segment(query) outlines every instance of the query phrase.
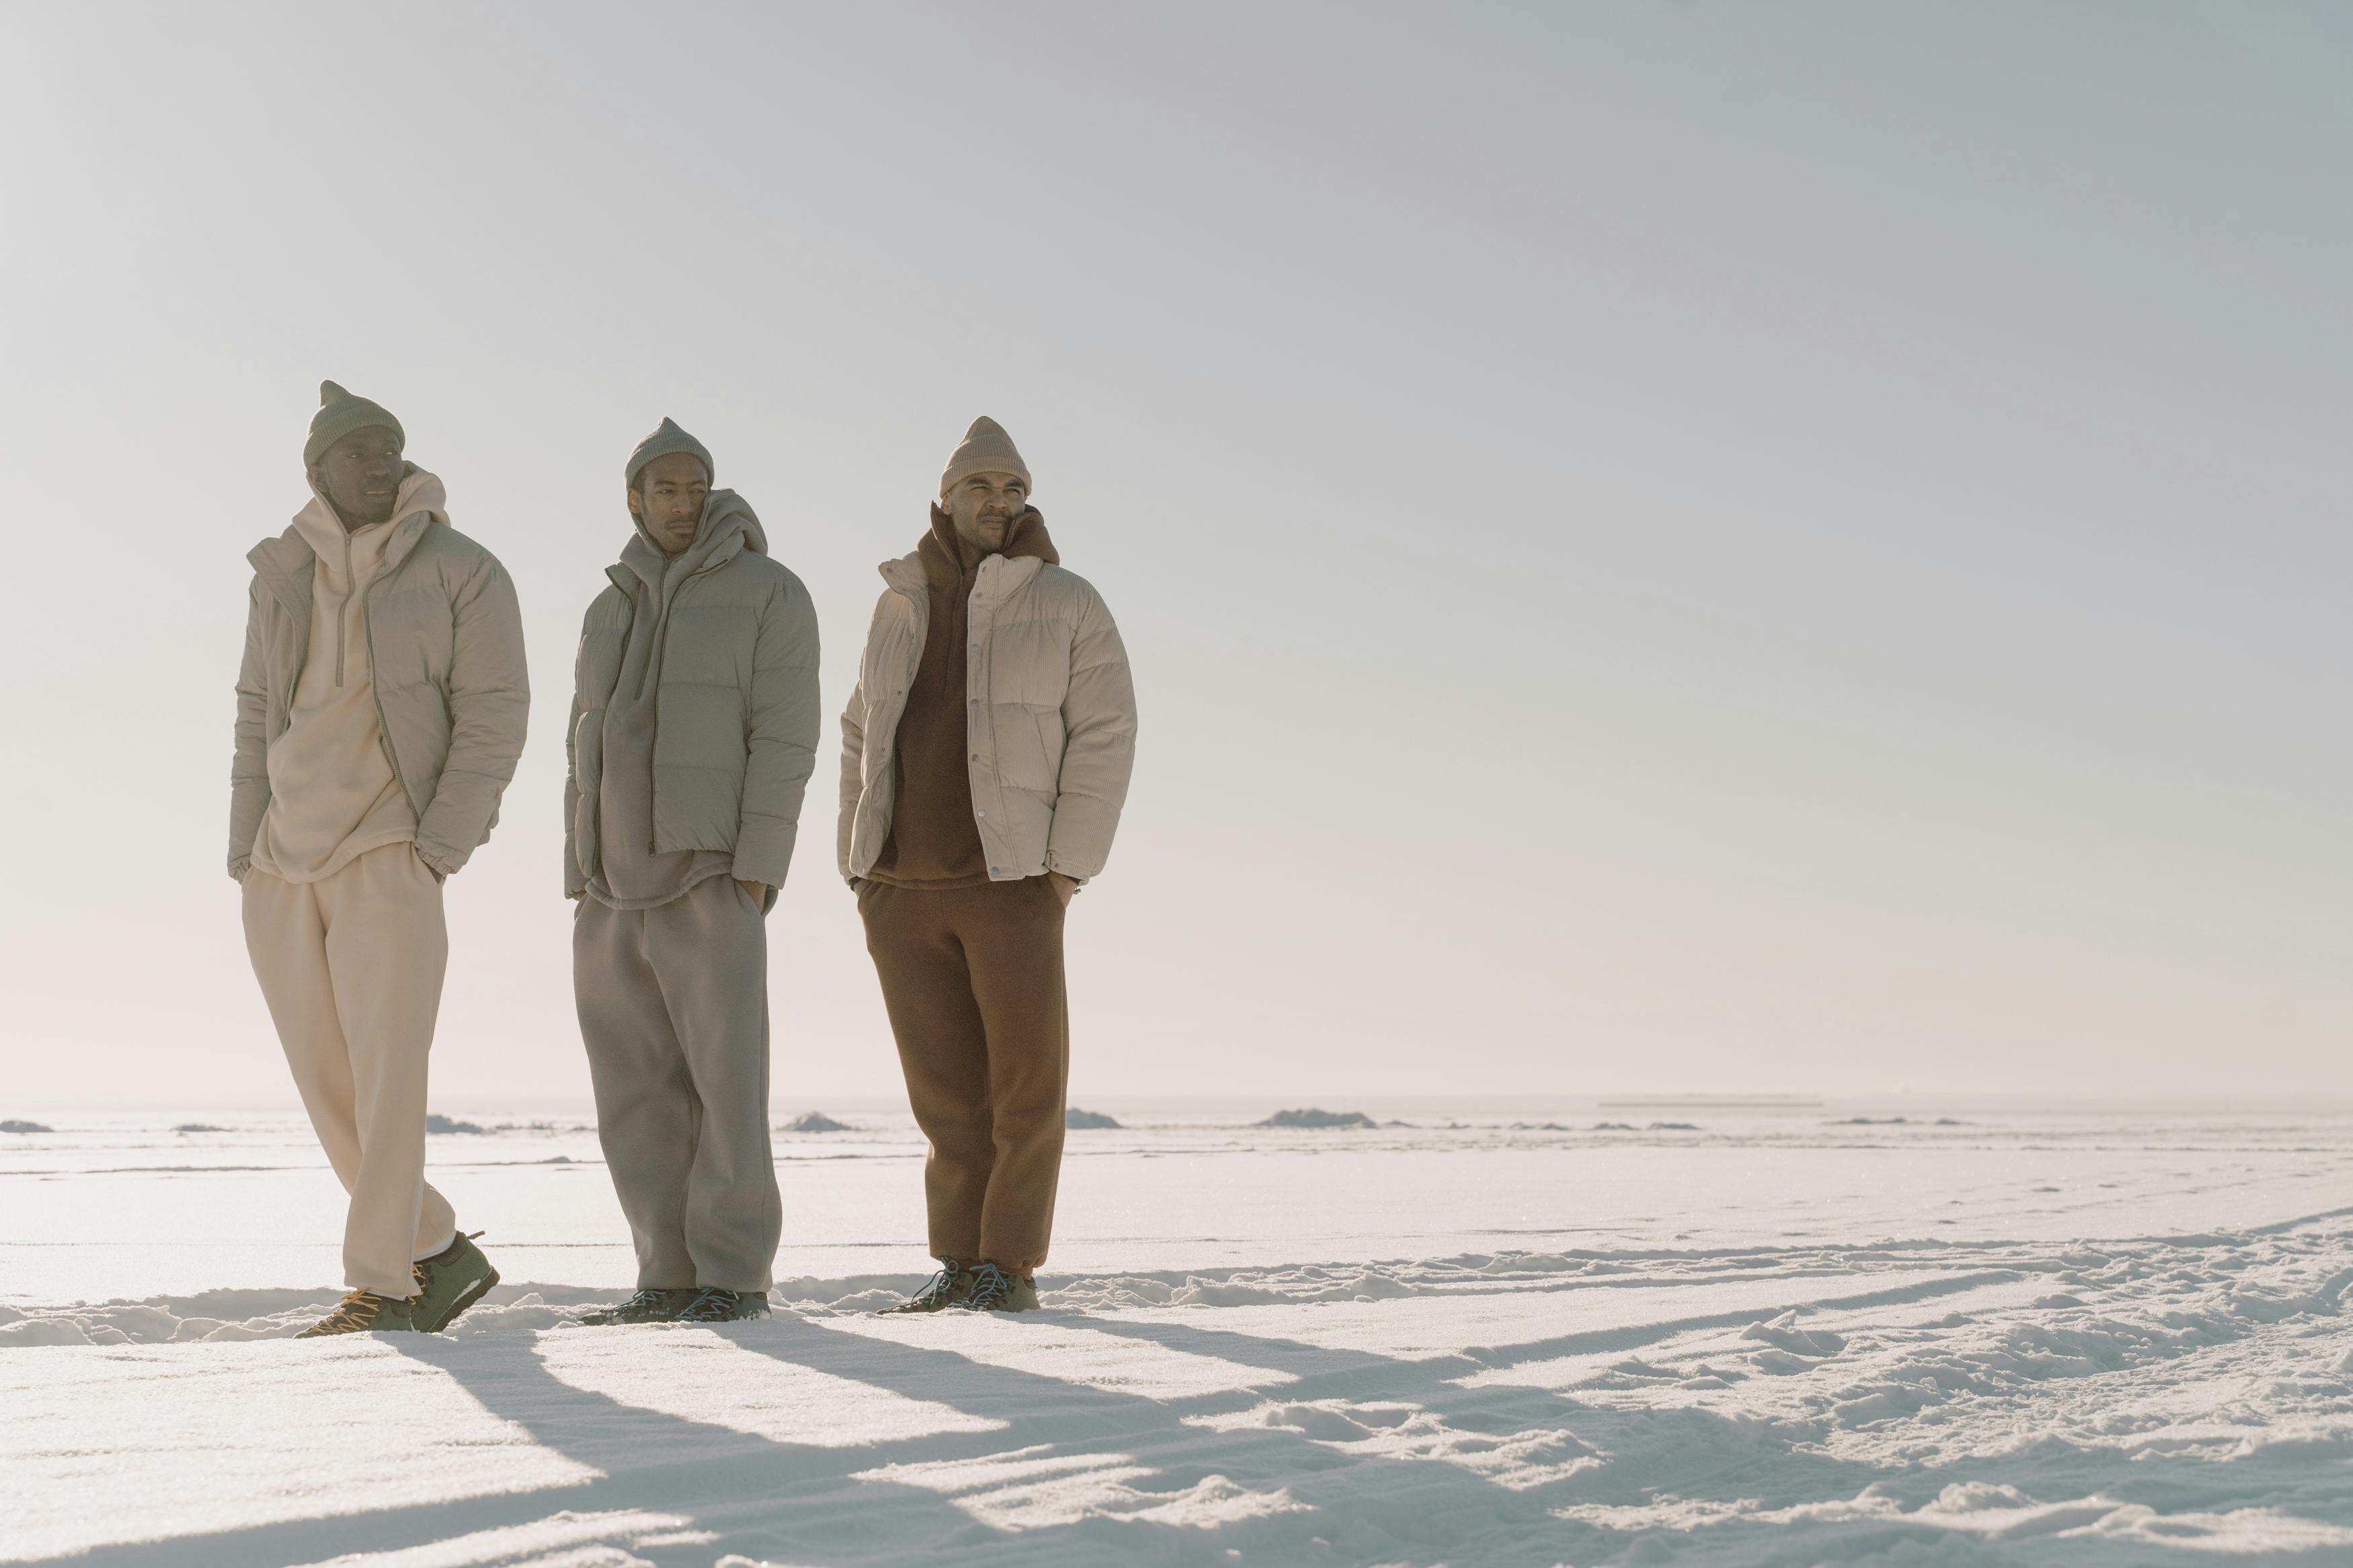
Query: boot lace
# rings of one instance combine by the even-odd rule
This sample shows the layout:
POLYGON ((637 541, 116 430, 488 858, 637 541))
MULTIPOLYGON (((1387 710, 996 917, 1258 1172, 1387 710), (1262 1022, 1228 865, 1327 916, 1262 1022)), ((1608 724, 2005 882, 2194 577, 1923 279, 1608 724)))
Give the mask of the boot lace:
POLYGON ((974 1266, 971 1272, 971 1285, 963 1305, 977 1310, 994 1310, 1012 1294, 1015 1279, 1008 1272, 994 1263, 983 1262, 974 1266))
POLYGON ((599 1310, 588 1315, 593 1319, 599 1321, 628 1321, 640 1315, 653 1312, 664 1304, 668 1292, 659 1289, 640 1289, 617 1306, 599 1310))
POLYGON ((316 1331, 364 1331, 372 1328, 391 1302, 389 1299, 364 1289, 354 1289, 347 1293, 336 1309, 314 1327, 316 1331))
POLYGON ((938 1302, 944 1302, 955 1294, 963 1268, 954 1258, 941 1258, 943 1268, 933 1275, 909 1302, 909 1306, 928 1307, 938 1302))
POLYGON ((713 1322, 729 1321, 734 1317, 741 1299, 740 1293, 721 1288, 704 1287, 673 1321, 684 1322, 713 1322))

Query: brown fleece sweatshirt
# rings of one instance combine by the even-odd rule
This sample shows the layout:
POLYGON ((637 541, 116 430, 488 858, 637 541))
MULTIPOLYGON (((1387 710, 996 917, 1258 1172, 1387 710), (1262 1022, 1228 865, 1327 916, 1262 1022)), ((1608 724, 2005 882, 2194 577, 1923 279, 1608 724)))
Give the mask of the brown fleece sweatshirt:
MULTIPOLYGON (((927 627, 919 667, 897 730, 893 762, 895 785, 892 831, 868 876, 888 886, 921 889, 962 889, 989 882, 987 864, 976 823, 971 791, 966 708, 968 605, 982 556, 956 537, 950 516, 934 504, 930 529, 917 547, 925 569, 928 605, 927 627)), ((1056 565, 1060 560, 1039 512, 1032 507, 1017 518, 999 553, 1008 558, 1037 557, 1056 565)))

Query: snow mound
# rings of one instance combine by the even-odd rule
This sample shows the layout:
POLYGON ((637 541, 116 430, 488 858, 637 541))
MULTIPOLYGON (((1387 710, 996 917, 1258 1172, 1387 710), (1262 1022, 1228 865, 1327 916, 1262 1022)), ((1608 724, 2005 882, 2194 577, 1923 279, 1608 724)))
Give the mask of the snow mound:
POLYGON ((834 1120, 818 1110, 810 1110, 783 1125, 779 1131, 790 1133, 828 1133, 852 1131, 849 1125, 834 1120))
POLYGON ((1066 1111, 1065 1124, 1068 1131, 1116 1130, 1122 1126, 1117 1120, 1106 1114, 1090 1111, 1075 1107, 1069 1107, 1066 1111))
POLYGON ((26 1120, 8 1119, 0 1121, 0 1132, 27 1134, 54 1132, 54 1129, 44 1124, 26 1120))
POLYGON ((426 1119, 426 1130, 428 1134, 479 1134, 486 1131, 478 1124, 452 1119, 438 1113, 428 1113, 426 1119))
POLYGON ((1372 1129, 1378 1125, 1374 1120, 1361 1112, 1333 1112, 1315 1108, 1280 1110, 1254 1125, 1264 1128, 1346 1129, 1372 1129))

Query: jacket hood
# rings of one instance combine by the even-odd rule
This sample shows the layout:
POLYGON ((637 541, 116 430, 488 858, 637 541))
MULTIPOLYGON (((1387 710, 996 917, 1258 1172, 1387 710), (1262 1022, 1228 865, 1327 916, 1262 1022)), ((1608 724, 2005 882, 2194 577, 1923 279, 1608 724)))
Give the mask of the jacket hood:
POLYGON ((709 491, 694 540, 674 560, 662 550, 633 512, 633 534, 621 553, 620 563, 651 586, 659 588, 668 574, 682 580, 739 538, 743 549, 764 554, 768 553, 765 530, 747 502, 731 489, 709 491))

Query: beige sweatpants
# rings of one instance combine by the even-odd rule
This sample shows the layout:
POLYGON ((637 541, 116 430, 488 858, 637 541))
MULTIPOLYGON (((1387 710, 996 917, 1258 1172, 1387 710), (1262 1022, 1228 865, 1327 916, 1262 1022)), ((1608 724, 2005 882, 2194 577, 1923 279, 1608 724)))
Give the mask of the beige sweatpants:
POLYGON ((406 840, 370 850, 320 881, 296 884, 252 868, 243 881, 243 920, 251 961, 315 1133, 350 1197, 343 1247, 345 1286, 403 1299, 416 1292, 411 1263, 445 1247, 455 1226, 451 1205, 424 1180, 427 1065, 446 965, 447 938, 440 884, 406 840))

